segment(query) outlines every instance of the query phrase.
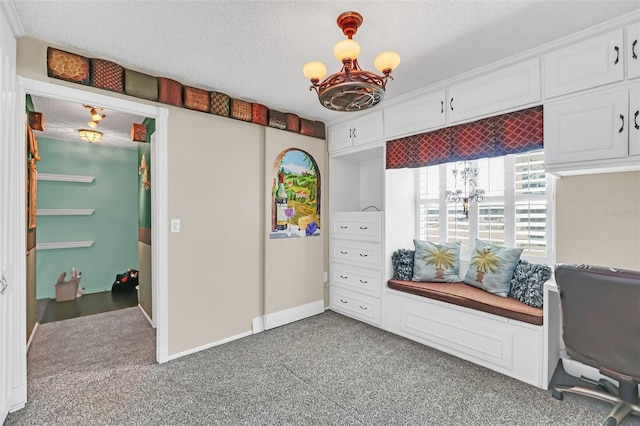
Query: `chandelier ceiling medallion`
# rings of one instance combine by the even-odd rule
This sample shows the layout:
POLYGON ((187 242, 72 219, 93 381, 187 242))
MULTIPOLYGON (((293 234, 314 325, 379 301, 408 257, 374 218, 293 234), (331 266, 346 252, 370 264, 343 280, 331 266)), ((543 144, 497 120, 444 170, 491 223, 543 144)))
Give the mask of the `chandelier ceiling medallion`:
POLYGON ((342 30, 347 39, 339 41, 333 48, 333 55, 344 64, 341 70, 322 80, 327 72, 327 68, 322 62, 310 62, 303 66, 303 73, 312 83, 310 90, 316 90, 320 103, 326 108, 337 111, 357 111, 369 108, 383 100, 387 79, 393 79, 390 72, 400 64, 400 57, 396 52, 390 51, 381 52, 375 59, 374 65, 384 75, 378 75, 372 72, 361 69, 357 61, 360 51, 360 46, 353 38, 363 21, 362 16, 356 12, 350 11, 341 14, 337 19, 337 24, 342 30))

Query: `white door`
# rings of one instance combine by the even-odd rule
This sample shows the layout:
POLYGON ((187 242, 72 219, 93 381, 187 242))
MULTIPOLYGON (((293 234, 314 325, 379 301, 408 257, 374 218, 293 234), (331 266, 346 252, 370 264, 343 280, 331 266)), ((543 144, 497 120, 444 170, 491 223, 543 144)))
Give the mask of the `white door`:
POLYGON ((629 92, 627 88, 615 91, 580 97, 564 102, 545 104, 544 119, 545 162, 550 165, 574 162, 627 157, 628 153, 628 128, 630 123, 628 112, 629 92))
POLYGON ((16 345, 25 332, 20 333, 18 329, 19 325, 17 304, 22 300, 18 291, 18 282, 23 274, 19 273, 19 268, 26 263, 18 257, 25 256, 24 247, 21 251, 18 242, 18 232, 24 224, 24 218, 19 218, 17 212, 25 209, 18 209, 20 189, 24 189, 24 183, 16 182, 18 164, 15 160, 24 149, 24 140, 18 137, 16 110, 16 42, 8 23, 0 9, 0 95, 1 99, 0 112, 0 424, 4 421, 8 412, 11 408, 24 403, 22 396, 13 390, 23 384, 26 379, 16 368, 17 356, 24 355, 25 340, 21 341, 22 349, 16 350, 16 345))
POLYGON ((629 155, 640 155, 640 85, 636 85, 630 89, 629 132, 629 155))
POLYGON ((351 122, 335 125, 330 127, 328 131, 328 151, 331 152, 336 151, 341 149, 350 148, 352 145, 352 129, 351 122))
POLYGON ((628 75, 627 78, 631 79, 640 77, 640 22, 639 22, 627 27, 627 43, 626 47, 628 51, 626 55, 628 75))
POLYGON ((387 107, 384 111, 384 136, 386 140, 390 140, 400 137, 424 132, 433 128, 444 126, 446 123, 445 103, 446 99, 445 89, 441 89, 436 91, 418 95, 416 98, 387 107))
POLYGON ((495 114, 539 101, 541 97, 540 84, 540 66, 538 57, 491 72, 450 86, 447 106, 449 123, 454 124, 474 118, 495 114))
POLYGON ((357 118, 352 121, 352 137, 354 146, 366 144, 383 140, 383 122, 382 111, 378 111, 357 118))
POLYGON ((544 55, 545 85, 545 93, 548 98, 570 93, 622 80, 624 76, 623 30, 621 29, 589 39, 544 55))

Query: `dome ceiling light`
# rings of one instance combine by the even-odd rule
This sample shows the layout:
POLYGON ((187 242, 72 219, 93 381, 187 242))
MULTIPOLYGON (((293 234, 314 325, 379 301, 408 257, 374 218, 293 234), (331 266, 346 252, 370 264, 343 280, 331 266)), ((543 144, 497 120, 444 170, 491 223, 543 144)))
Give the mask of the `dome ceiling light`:
POLYGON ((341 71, 333 74, 322 81, 327 72, 327 68, 322 62, 310 62, 304 65, 303 73, 312 83, 310 90, 316 90, 321 104, 326 108, 337 111, 360 111, 374 106, 383 99, 387 80, 392 78, 390 72, 400 64, 400 57, 396 52, 388 51, 380 53, 374 61, 374 66, 384 75, 378 75, 360 68, 357 59, 360 52, 360 46, 353 38, 363 21, 362 16, 356 12, 350 11, 341 14, 337 19, 337 24, 342 30, 347 39, 339 41, 333 48, 333 55, 343 63, 341 71))

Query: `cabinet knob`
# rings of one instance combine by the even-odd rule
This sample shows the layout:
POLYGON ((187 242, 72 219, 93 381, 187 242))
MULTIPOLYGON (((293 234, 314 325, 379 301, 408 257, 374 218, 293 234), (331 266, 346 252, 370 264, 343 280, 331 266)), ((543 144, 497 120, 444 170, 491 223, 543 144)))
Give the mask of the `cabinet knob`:
POLYGON ((365 254, 360 253, 359 255, 362 257, 369 257, 367 256, 369 255, 365 254))
POLYGON ((637 38, 636 40, 633 41, 631 50, 632 52, 632 57, 633 59, 637 59, 638 57, 636 52, 635 51, 636 46, 638 42, 637 38))
POLYGON ((360 305, 358 306, 363 310, 367 310, 368 308, 364 306, 360 305))
POLYGON ((356 134, 356 130, 355 128, 351 129, 353 130, 352 136, 355 140, 356 136, 357 138, 356 134))
POLYGON ((614 46, 614 50, 616 51, 616 58, 614 62, 614 65, 619 63, 620 50, 618 46, 614 46))
POLYGON ((361 284, 362 283, 365 284, 369 282, 366 280, 359 280, 361 284))
POLYGON ((640 115, 640 110, 637 110, 634 114, 634 126, 636 130, 640 129, 640 125, 639 125, 637 120, 638 118, 639 113, 640 115))
POLYGON ((347 276, 340 275, 340 278, 345 279, 347 279, 349 277, 347 276))
POLYGON ((444 101, 441 101, 441 115, 444 111, 444 101))
POLYGON ((454 109, 452 103, 454 99, 453 96, 450 100, 450 103, 449 101, 451 111, 455 110, 454 109))
POLYGON ((349 226, 344 226, 340 225, 340 229, 347 229, 348 227, 349 226))
POLYGON ((621 126, 619 130, 619 133, 622 133, 624 129, 624 115, 620 114, 619 116, 621 120, 621 126))
POLYGON ((359 229, 363 230, 367 230, 369 228, 367 227, 359 227, 359 229))
POLYGON ((349 132, 349 138, 352 138, 352 130, 350 127, 349 132))
POLYGON ((348 252, 346 251, 342 251, 341 249, 340 253, 343 254, 348 254, 348 252))
POLYGON ((340 302, 346 304, 349 302, 342 299, 340 299, 340 302))

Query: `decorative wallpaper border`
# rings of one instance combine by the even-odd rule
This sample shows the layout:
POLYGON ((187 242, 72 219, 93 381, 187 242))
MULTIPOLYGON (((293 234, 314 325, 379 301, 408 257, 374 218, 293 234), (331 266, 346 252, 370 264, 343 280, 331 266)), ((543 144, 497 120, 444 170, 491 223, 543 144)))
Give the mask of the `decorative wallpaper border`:
POLYGON ((163 77, 157 77, 127 69, 116 63, 101 59, 85 57, 48 46, 47 51, 47 73, 49 77, 120 93, 139 98, 225 117, 271 127, 321 139, 326 139, 326 131, 324 122, 305 119, 291 113, 286 113, 271 109, 263 105, 232 98, 223 93, 182 85, 180 82, 163 77))

